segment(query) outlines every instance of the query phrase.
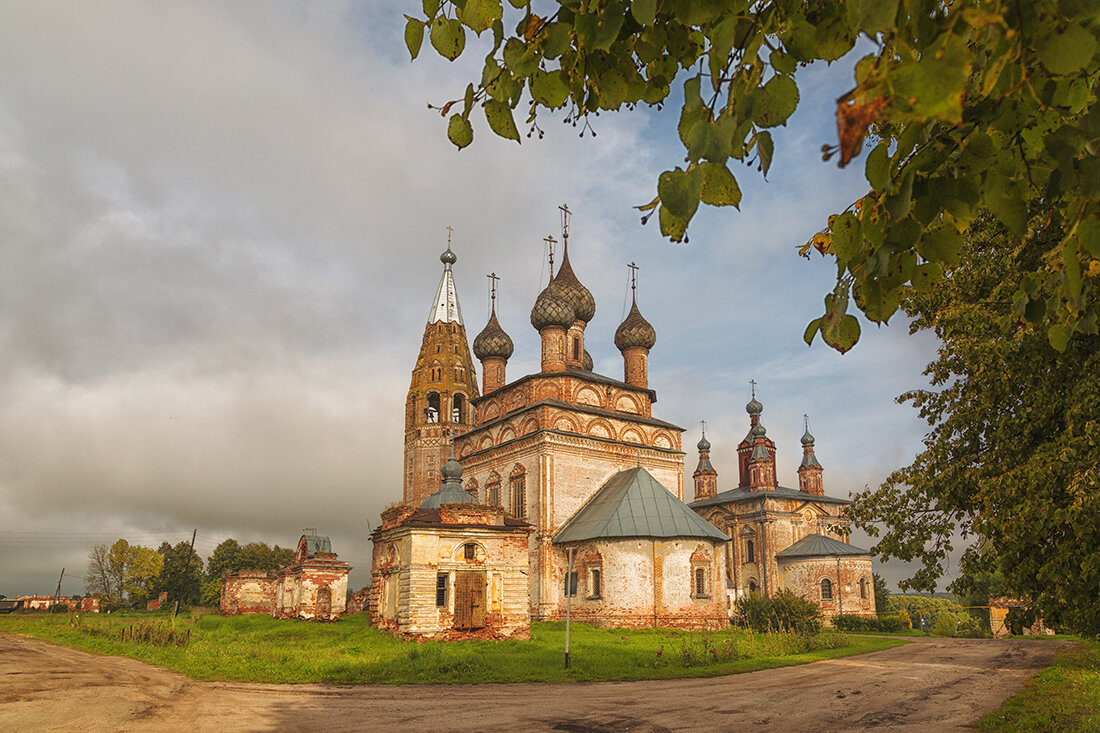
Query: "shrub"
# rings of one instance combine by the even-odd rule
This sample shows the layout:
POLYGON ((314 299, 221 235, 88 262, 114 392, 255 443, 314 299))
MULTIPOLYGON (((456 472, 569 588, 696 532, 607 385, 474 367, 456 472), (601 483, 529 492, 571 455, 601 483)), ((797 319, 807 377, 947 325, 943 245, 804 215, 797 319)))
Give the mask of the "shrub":
POLYGON ((168 624, 154 621, 144 621, 114 628, 111 635, 119 641, 141 643, 159 647, 165 647, 174 646, 184 648, 190 643, 191 628, 182 629, 176 628, 168 624))
POLYGON ((50 606, 50 613, 67 613, 69 609, 66 603, 56 603, 50 606))
POLYGON ((889 632, 901 632, 910 628, 908 616, 888 615, 877 617, 866 617, 845 614, 834 618, 834 626, 841 631, 866 631, 889 632))
POLYGON ((738 599, 735 607, 741 624, 758 632, 785 631, 803 634, 818 634, 822 625, 820 608, 817 603, 801 598, 788 589, 783 589, 770 598, 759 594, 751 594, 738 599))

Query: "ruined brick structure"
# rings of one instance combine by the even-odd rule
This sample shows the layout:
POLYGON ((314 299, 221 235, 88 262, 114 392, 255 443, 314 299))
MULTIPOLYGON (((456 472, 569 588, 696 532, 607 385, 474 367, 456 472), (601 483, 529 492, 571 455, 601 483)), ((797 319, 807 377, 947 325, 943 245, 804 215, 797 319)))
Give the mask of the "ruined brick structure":
POLYGON ((726 547, 731 603, 743 594, 761 592, 770 595, 785 587, 801 596, 818 602, 826 619, 841 613, 874 616, 875 606, 870 552, 853 546, 848 541, 849 520, 844 513, 848 500, 827 496, 824 492, 822 467, 814 452, 815 440, 807 427, 801 440, 803 453, 798 471, 799 489, 780 487, 776 480, 776 447, 760 420, 764 406, 756 399, 755 393, 746 408, 750 418, 749 433, 739 445, 739 488, 718 492, 717 473, 709 458, 711 445, 704 434, 699 443, 699 466, 695 473, 695 500, 690 506, 731 538, 726 547))
POLYGON ((340 560, 332 550, 329 538, 315 535, 302 535, 299 541, 294 563, 275 572, 244 570, 228 573, 223 579, 220 607, 222 614, 268 614, 276 617, 326 621, 338 618, 345 610, 349 564, 340 560))

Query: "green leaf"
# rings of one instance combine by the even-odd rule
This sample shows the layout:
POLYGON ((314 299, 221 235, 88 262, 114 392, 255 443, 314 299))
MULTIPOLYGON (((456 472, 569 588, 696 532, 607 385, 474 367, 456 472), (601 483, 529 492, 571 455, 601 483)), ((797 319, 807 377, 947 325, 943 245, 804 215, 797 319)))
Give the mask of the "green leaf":
POLYGON ((1048 341, 1053 348, 1060 353, 1064 352, 1068 344, 1070 336, 1070 329, 1066 326, 1061 324, 1057 324, 1048 328, 1048 341))
POLYGON ((1075 241, 1069 239, 1063 247, 1062 254, 1064 273, 1065 292, 1071 300, 1075 300, 1081 295, 1082 281, 1082 275, 1078 253, 1075 241))
POLYGON ((571 25, 561 22, 555 22, 544 26, 540 34, 543 51, 546 58, 555 59, 571 46, 571 25))
POLYGON ((600 99, 600 105, 603 109, 614 110, 618 109, 627 98, 628 90, 626 80, 618 69, 612 69, 599 77, 596 85, 600 99))
POLYGON ((829 223, 832 236, 831 250, 837 258, 839 267, 845 268, 860 250, 862 241, 860 222, 852 212, 845 212, 832 218, 829 223))
POLYGON ((473 137, 472 127, 468 120, 459 114, 455 114, 450 117, 448 128, 448 139, 460 149, 461 149, 471 144, 473 137))
POLYGON ((625 18, 624 9, 621 3, 611 2, 600 12, 578 14, 575 18, 574 25, 579 45, 586 48, 608 51, 617 38, 625 18))
POLYGON ((735 178, 725 165, 717 162, 705 161, 698 166, 698 170, 702 171, 702 185, 700 191, 700 198, 703 203, 714 206, 733 206, 738 209, 741 198, 741 192, 735 178))
POLYGON ((532 98, 537 102, 548 108, 554 109, 563 105, 568 97, 569 92, 567 83, 561 71, 546 72, 538 70, 530 77, 529 84, 532 98))
POLYGON ((424 34, 424 24, 422 21, 409 17, 407 21, 404 35, 406 44, 412 59, 416 58, 421 48, 424 34))
POLYGON ((919 60, 903 63, 894 75, 894 90, 899 100, 909 100, 916 116, 926 119, 938 119, 956 123, 961 121, 963 100, 970 71, 970 59, 965 37, 952 33, 943 33, 940 40, 923 52, 919 60))
POLYGON ((452 61, 460 56, 465 46, 465 31, 461 23, 457 20, 438 17, 432 22, 430 37, 431 44, 440 55, 452 61))
POLYGON ((861 13, 858 29, 872 36, 877 33, 889 31, 894 25, 895 18, 897 14, 898 0, 863 0, 859 3, 861 13))
POLYGON ((472 109, 475 93, 474 88, 472 84, 468 84, 464 96, 464 106, 463 117, 468 118, 469 114, 472 109))
POLYGON ((1051 33, 1039 40, 1037 51, 1040 62, 1054 75, 1067 75, 1077 72, 1087 65, 1096 51, 1097 43, 1096 39, 1090 31, 1076 24, 1070 24, 1064 31, 1051 33))
POLYGON ((951 267, 957 263, 959 252, 963 244, 963 237, 951 226, 940 226, 926 232, 917 244, 917 251, 927 262, 938 262, 951 267))
POLYGON ((789 76, 778 74, 771 78, 763 87, 759 87, 754 93, 753 118, 760 127, 772 127, 784 124, 797 107, 799 99, 799 92, 796 84, 789 76))
POLYGON ((457 10, 457 17, 466 25, 478 35, 491 27, 494 21, 502 18, 502 8, 500 0, 466 0, 465 7, 457 10))
POLYGON ((423 0, 422 5, 425 15, 430 19, 434 18, 439 9, 440 4, 440 0, 423 0))
POLYGON ((771 51, 769 59, 770 63, 775 70, 783 74, 794 74, 798 63, 794 57, 779 50, 771 51))
POLYGON ((1076 235, 1080 248, 1092 257, 1096 259, 1100 259, 1100 219, 1094 218, 1090 218, 1080 222, 1077 229, 1076 235))
POLYGON ((658 180, 658 192, 663 208, 669 209, 670 213, 683 220, 689 221, 698 207, 703 176, 695 172, 699 169, 693 169, 690 174, 677 167, 675 170, 661 173, 658 180))
POLYGON ((490 127, 498 136, 520 142, 520 137, 513 118, 512 109, 506 104, 498 100, 490 99, 483 104, 486 119, 490 127))
POLYGON ((882 192, 890 180, 889 142, 884 140, 877 145, 867 157, 865 167, 866 177, 873 190, 877 192, 882 192))
POLYGON ((821 328, 821 335, 826 344, 842 354, 847 352, 858 342, 861 330, 857 318, 852 315, 846 315, 836 318, 826 315, 821 328))
POLYGON ((774 143, 769 132, 763 131, 756 134, 756 144, 759 157, 759 162, 763 174, 766 177, 772 161, 774 150, 774 143))
POLYGON ((909 212, 912 201, 912 186, 915 171, 912 166, 907 166, 894 192, 885 198, 884 207, 891 218, 896 220, 904 218, 909 212))
POLYGON ((815 335, 819 332, 824 321, 824 317, 820 317, 810 322, 805 330, 803 338, 807 345, 811 345, 815 335))
POLYGON ((656 0, 633 0, 630 10, 633 17, 641 26, 648 26, 652 24, 655 17, 657 4, 656 0))
POLYGON ((659 221, 662 234, 668 237, 675 242, 682 242, 685 238, 685 234, 688 224, 688 220, 674 214, 666 207, 663 204, 659 210, 659 221))

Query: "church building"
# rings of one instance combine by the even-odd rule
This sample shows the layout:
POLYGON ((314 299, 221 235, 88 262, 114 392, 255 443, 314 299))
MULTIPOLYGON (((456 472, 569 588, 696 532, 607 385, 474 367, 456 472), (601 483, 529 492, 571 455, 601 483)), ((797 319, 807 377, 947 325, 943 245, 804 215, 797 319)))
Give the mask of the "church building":
POLYGON ((635 283, 630 311, 613 335, 622 357, 622 379, 596 373, 585 343, 597 307, 592 294, 577 278, 570 261, 567 208, 563 207, 562 260, 556 275, 550 259, 550 282, 534 301, 529 320, 541 337, 540 371, 508 381, 507 364, 515 346, 496 317, 494 276, 489 321, 473 341, 473 354, 482 364, 482 389, 479 393, 452 271, 457 258, 449 247, 441 257, 444 269, 422 341, 407 400, 403 505, 386 511, 375 541, 371 607, 377 623, 398 633, 441 635, 450 626, 469 631, 482 626, 506 635, 526 632, 514 617, 517 593, 525 599, 526 621, 571 618, 611 626, 658 626, 717 629, 729 625, 729 586, 770 593, 787 579, 813 575, 821 548, 792 546, 829 522, 817 519, 806 532, 779 531, 777 512, 842 516, 836 502, 818 495, 782 508, 756 506, 783 493, 774 483, 774 446, 762 431, 752 436, 746 466, 756 478, 746 490, 771 494, 724 500, 702 441, 694 505, 684 504, 682 428, 652 415, 657 396, 648 381, 648 357, 657 340, 654 327, 640 314, 635 283), (734 549, 743 528, 759 533, 760 565, 743 566, 744 554, 734 549), (518 542, 526 548, 520 563, 515 549, 518 542), (797 553, 779 559, 783 548, 797 553))

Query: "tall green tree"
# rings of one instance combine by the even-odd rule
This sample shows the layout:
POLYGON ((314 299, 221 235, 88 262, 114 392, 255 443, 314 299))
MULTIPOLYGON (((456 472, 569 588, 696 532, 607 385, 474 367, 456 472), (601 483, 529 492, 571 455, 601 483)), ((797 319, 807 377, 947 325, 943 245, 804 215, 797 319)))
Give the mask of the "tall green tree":
POLYGON ((957 260, 964 230, 983 206, 1018 240, 1027 226, 1024 202, 1038 197, 1064 224, 1047 257, 1024 263, 1013 299, 1017 309, 1003 316, 1031 316, 1039 302, 1050 312, 1046 338, 1060 352, 1074 333, 1096 334, 1100 304, 1082 289, 1081 273, 1100 267, 1100 108, 1097 101, 1100 24, 1095 0, 808 0, 559 0, 545 3, 493 0, 421 0, 406 17, 405 40, 414 60, 427 39, 437 54, 452 61, 462 55, 472 34, 486 53, 482 71, 455 99, 439 105, 450 140, 461 149, 472 143, 475 110, 498 136, 521 141, 515 111, 524 107, 526 135, 542 137, 541 115, 557 110, 584 134, 597 113, 666 104, 675 84, 683 90, 678 129, 685 162, 659 174, 653 200, 640 206, 644 222, 657 212, 662 233, 680 242, 700 204, 739 207, 742 194, 731 164, 741 164, 767 175, 776 148, 770 130, 785 124, 801 102, 798 68, 814 61, 836 62, 865 37, 871 50, 854 64, 852 88, 821 114, 837 117, 837 139, 823 151, 844 167, 857 157, 871 133, 864 167, 870 193, 828 220, 828 226, 807 245, 836 259, 836 288, 825 297, 825 313, 806 328, 807 342, 818 335, 843 353, 859 339, 859 323, 848 310, 850 300, 873 322, 886 322, 897 310, 903 287, 927 292, 957 260))
MULTIPOLYGON (((1100 336, 1075 333, 1060 352, 1051 347, 1046 333, 1060 318, 1058 299, 1030 300, 1028 271, 1056 255, 1064 224, 1039 202, 1025 238, 1018 242, 994 216, 980 216, 970 229, 957 261, 942 280, 925 290, 908 289, 901 305, 912 318, 911 331, 932 330, 940 339, 938 358, 925 369, 933 388, 906 392, 898 401, 911 403, 931 426, 922 450, 912 464, 893 473, 879 488, 856 495, 849 512, 856 524, 881 537, 874 549, 883 556, 921 561, 921 568, 902 586, 932 591, 958 533, 978 541, 967 550, 964 566, 1003 580, 1003 589, 1030 602, 1049 624, 1096 637, 1100 629, 1100 336), (1029 318, 1005 319, 1023 307, 1029 318)), ((1100 277, 1084 277, 1081 286, 1091 299, 1099 296, 1100 277)), ((972 583, 964 578, 956 590, 967 592, 972 583)))
POLYGON ((220 603, 221 583, 222 579, 227 573, 245 569, 267 571, 275 571, 293 563, 295 555, 294 550, 277 546, 271 547, 265 543, 251 543, 241 546, 237 540, 230 538, 219 543, 208 560, 201 588, 201 603, 206 606, 216 606, 220 603))
POLYGON ((143 546, 130 544, 124 539, 120 539, 108 547, 105 543, 95 546, 89 556, 89 564, 86 573, 86 592, 104 597, 111 604, 120 604, 126 601, 136 604, 142 604, 155 595, 155 586, 163 567, 162 557, 156 552, 143 546))
POLYGON ((173 545, 163 541, 156 552, 162 557, 163 569, 155 584, 156 594, 166 592, 168 602, 173 603, 179 598, 181 605, 196 605, 200 603, 203 572, 203 561, 191 548, 189 542, 184 541, 173 545), (182 582, 183 588, 182 597, 180 591, 182 582))

